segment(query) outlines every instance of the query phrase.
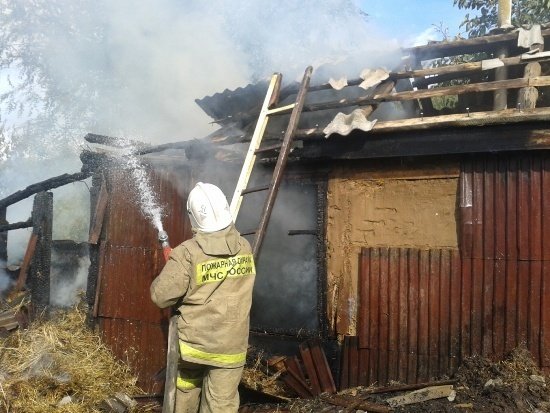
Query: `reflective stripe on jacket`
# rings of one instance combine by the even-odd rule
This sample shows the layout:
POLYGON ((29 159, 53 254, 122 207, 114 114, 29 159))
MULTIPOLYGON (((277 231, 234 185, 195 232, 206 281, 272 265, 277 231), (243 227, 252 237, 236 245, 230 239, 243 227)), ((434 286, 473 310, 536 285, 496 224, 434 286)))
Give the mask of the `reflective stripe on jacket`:
POLYGON ((161 309, 177 303, 180 314, 178 321, 181 358, 186 361, 220 367, 239 367, 244 365, 248 343, 249 317, 256 271, 250 245, 238 232, 232 224, 226 229, 212 233, 197 232, 193 238, 174 248, 166 265, 151 286, 151 298, 161 309))

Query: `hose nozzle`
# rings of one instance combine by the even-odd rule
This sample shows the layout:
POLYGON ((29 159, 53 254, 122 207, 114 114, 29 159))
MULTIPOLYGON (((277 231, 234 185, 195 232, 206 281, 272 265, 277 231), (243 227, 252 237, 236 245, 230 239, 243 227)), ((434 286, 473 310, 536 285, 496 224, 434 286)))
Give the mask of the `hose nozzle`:
POLYGON ((161 244, 169 242, 168 241, 168 235, 166 231, 162 230, 158 232, 158 239, 161 244))

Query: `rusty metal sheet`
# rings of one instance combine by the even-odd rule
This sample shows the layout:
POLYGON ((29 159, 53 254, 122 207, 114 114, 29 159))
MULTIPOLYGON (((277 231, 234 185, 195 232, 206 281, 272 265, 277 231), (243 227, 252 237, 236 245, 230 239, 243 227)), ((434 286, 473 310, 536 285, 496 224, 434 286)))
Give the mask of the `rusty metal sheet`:
POLYGON ((541 367, 550 367, 550 264, 550 238, 550 210, 547 204, 550 188, 550 162, 547 153, 483 155, 472 159, 462 165, 459 207, 461 221, 459 250, 400 248, 364 248, 360 255, 359 301, 357 329, 361 350, 370 351, 368 384, 396 380, 412 383, 452 374, 464 358, 476 353, 497 359, 524 342, 541 367))
MULTIPOLYGON (((104 227, 105 240, 101 241, 100 274, 96 307, 100 333, 106 342, 120 360, 129 360, 130 364, 139 378, 138 383, 146 392, 159 393, 163 383, 155 383, 152 377, 165 366, 166 358, 167 334, 166 329, 170 310, 161 310, 154 305, 150 299, 149 287, 152 281, 158 274, 164 264, 162 252, 157 240, 157 231, 143 215, 127 172, 119 170, 111 170, 106 177, 109 193, 109 200, 104 227)), ((167 172, 155 172, 149 170, 151 184, 160 204, 164 207, 163 226, 169 234, 172 245, 176 245, 191 237, 191 229, 185 210, 186 195, 191 188, 191 174, 180 170, 177 177, 167 172)))
POLYGON ((137 384, 146 392, 152 394, 157 394, 161 393, 163 383, 156 382, 154 379, 155 374, 165 367, 166 351, 165 346, 158 346, 165 340, 167 332, 164 325, 154 323, 106 318, 99 318, 99 327, 101 334, 103 340, 111 349, 117 358, 128 362, 134 373, 138 375, 138 380, 137 384))

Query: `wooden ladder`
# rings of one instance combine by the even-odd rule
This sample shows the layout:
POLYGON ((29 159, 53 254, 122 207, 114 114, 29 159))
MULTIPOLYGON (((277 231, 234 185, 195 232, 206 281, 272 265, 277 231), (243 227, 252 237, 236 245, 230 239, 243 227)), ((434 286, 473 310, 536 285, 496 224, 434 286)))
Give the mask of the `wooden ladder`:
POLYGON ((231 203, 230 208, 234 223, 236 221, 242 200, 244 195, 264 190, 268 191, 256 231, 249 233, 255 235, 252 247, 254 257, 257 257, 265 235, 268 223, 282 179, 283 172, 286 166, 292 143, 303 107, 312 72, 311 65, 305 71, 295 102, 289 105, 280 107, 272 107, 278 104, 282 75, 277 73, 272 76, 245 159, 237 185, 231 203), (265 152, 280 148, 277 160, 270 183, 265 185, 248 188, 248 182, 254 166, 257 153, 265 152), (289 121, 282 143, 279 145, 260 148, 260 145, 268 123, 270 115, 285 113, 292 110, 289 121))

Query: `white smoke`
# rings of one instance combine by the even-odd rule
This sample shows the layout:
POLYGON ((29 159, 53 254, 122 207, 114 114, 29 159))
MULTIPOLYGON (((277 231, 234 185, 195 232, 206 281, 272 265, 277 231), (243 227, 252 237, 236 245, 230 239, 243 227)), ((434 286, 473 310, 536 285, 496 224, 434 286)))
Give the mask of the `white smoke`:
POLYGON ((2 293, 7 290, 11 286, 13 282, 6 272, 6 264, 4 261, 0 260, 0 298, 2 294, 2 293))
MULTIPOLYGON (((89 257, 87 256, 78 259, 78 265, 76 271, 73 273, 68 273, 57 270, 55 266, 52 267, 51 279, 50 304, 55 306, 68 307, 73 305, 79 301, 79 294, 86 290, 87 282, 88 270, 90 263, 89 257)), ((55 260, 55 255, 54 253, 51 260, 55 260)))
MULTIPOLYGON (((193 101, 198 98, 267 78, 273 71, 282 72, 286 81, 298 79, 307 65, 313 65, 318 73, 357 77, 363 67, 393 66, 398 45, 377 34, 354 0, 252 1, 237 0, 233 1, 119 0, 0 0, 0 199, 37 181, 65 173, 77 172, 81 165, 77 155, 87 145, 82 138, 87 132, 126 137, 156 144, 205 136, 217 128, 193 101)), ((64 192, 54 192, 54 237, 84 239, 89 217, 89 208, 82 200, 82 184, 73 184, 64 192)), ((23 257, 29 231, 21 230, 9 233, 9 262, 23 257)), ((32 200, 8 207, 8 222, 16 222, 29 218, 32 200)))

